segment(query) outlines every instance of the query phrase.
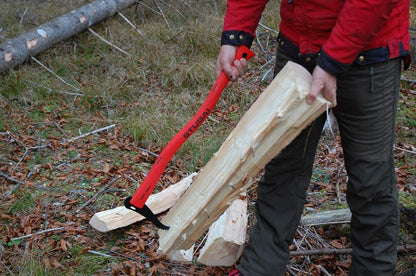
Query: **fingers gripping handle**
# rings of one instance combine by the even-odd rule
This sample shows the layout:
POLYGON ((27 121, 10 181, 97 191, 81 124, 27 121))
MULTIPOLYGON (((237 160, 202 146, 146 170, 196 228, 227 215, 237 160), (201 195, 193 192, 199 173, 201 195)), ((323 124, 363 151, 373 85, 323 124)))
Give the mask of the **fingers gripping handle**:
MULTIPOLYGON (((149 214, 150 209, 145 206, 145 203, 155 188, 168 163, 176 152, 187 139, 194 133, 210 114, 223 91, 229 81, 229 79, 224 72, 222 72, 212 87, 208 97, 197 112, 187 124, 175 135, 162 151, 146 177, 133 196, 125 201, 125 206, 130 209, 140 213, 141 209, 146 208, 145 214, 149 214)), ((241 44, 238 48, 236 52, 235 60, 238 60, 242 58, 249 59, 254 57, 254 53, 245 46, 241 44)))
MULTIPOLYGON (((240 45, 237 49, 236 54, 234 60, 239 60, 243 58, 244 58, 247 60, 248 60, 255 56, 254 52, 251 51, 248 47, 244 45, 240 45)), ((218 82, 219 86, 225 88, 225 87, 228 83, 230 81, 228 77, 223 70, 216 82, 217 84, 218 82)), ((232 64, 234 67, 234 62, 232 64)), ((214 83, 214 85, 213 88, 215 85, 214 83)))

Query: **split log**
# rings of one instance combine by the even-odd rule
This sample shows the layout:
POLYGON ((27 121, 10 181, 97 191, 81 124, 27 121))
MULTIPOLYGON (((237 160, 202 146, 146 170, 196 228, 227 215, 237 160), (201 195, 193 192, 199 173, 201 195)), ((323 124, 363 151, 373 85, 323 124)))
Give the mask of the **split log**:
POLYGON ((242 253, 246 239, 247 229, 247 200, 237 199, 231 205, 210 228, 208 232, 208 236, 204 246, 201 250, 199 255, 198 262, 209 266, 231 266, 238 260, 242 253))
MULTIPOLYGON (((107 232, 119 228, 124 227, 144 219, 143 216, 133 211, 128 209, 123 206, 120 206, 115 208, 96 213, 94 215, 90 220, 90 225, 95 229, 101 232, 107 232)), ((147 202, 148 207, 156 214, 158 214, 167 210, 172 207, 186 190, 192 182, 197 173, 193 173, 174 185, 172 185, 158 193, 150 196, 147 202)))
POLYGON ((319 212, 306 215, 301 218, 300 224, 306 226, 319 226, 333 224, 337 224, 350 223, 351 217, 351 211, 347 208, 348 209, 344 209, 325 211, 319 212))
POLYGON ((193 184, 169 212, 162 221, 166 225, 170 226, 169 231, 159 231, 159 253, 171 255, 177 250, 188 249, 208 228, 246 188, 257 173, 301 132, 307 125, 324 112, 329 103, 320 96, 312 105, 307 104, 305 99, 311 85, 311 75, 302 67, 290 61, 277 76, 246 113, 218 151, 199 174, 193 184))
POLYGON ((50 48, 54 45, 67 39, 77 34, 115 14, 116 12, 124 9, 134 4, 137 0, 97 0, 72 11, 44 24, 5 42, 0 45, 0 73, 4 72, 13 68, 22 63, 32 56, 35 56, 45 50, 50 48))
POLYGON ((194 250, 195 245, 192 245, 191 248, 190 248, 186 250, 176 250, 173 252, 175 253, 170 256, 170 260, 173 261, 188 264, 193 262, 193 258, 194 250))

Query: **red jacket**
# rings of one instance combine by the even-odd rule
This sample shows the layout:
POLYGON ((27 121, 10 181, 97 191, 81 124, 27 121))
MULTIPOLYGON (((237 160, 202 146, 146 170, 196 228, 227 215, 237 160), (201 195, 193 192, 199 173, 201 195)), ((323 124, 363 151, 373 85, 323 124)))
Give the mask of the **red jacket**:
MULTIPOLYGON (((409 32, 409 16, 410 4, 409 0, 311 0, 307 1, 301 0, 282 0, 280 10, 281 19, 280 32, 283 36, 297 46, 302 54, 320 53, 317 61, 320 66, 327 71, 334 74, 339 74, 347 70, 354 61, 361 62, 364 60, 358 58, 364 53, 371 53, 371 61, 376 62, 408 55, 410 37, 409 32)), ((222 44, 238 45, 243 44, 251 46, 260 17, 268 0, 228 0, 222 38, 222 44)))

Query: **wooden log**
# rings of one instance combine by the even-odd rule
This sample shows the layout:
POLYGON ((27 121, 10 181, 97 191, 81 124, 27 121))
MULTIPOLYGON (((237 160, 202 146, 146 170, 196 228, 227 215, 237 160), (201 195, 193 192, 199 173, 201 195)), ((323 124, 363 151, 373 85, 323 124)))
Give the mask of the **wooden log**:
POLYGON ((169 252, 171 253, 169 257, 171 261, 179 262, 188 264, 193 262, 193 257, 195 245, 192 245, 191 248, 190 248, 186 250, 177 250, 169 252))
POLYGON ((159 231, 159 254, 167 254, 171 251, 189 248, 225 210, 251 182, 252 178, 274 157, 300 133, 304 128, 325 111, 329 103, 320 96, 312 105, 307 104, 305 99, 311 85, 311 75, 302 67, 290 61, 282 70, 246 113, 233 131, 197 177, 193 184, 163 219, 163 223, 170 226, 169 231, 159 231))
POLYGON ((333 224, 337 224, 350 223, 351 218, 351 214, 350 210, 347 208, 345 209, 333 210, 314 213, 309 214, 302 217, 300 223, 301 225, 308 226, 317 226, 333 224))
POLYGON ((247 199, 236 199, 230 206, 210 228, 208 232, 208 236, 204 246, 200 251, 198 262, 210 266, 231 266, 238 260, 242 253, 246 239, 247 229, 247 199))
MULTIPOLYGON (((122 206, 120 206, 115 208, 99 212, 94 214, 89 223, 95 230, 102 232, 107 232, 122 227, 124 227, 144 219, 144 217, 137 213, 122 206)), ((197 173, 193 173, 175 184, 170 186, 159 193, 151 195, 147 202, 148 207, 156 214, 158 214, 167 210, 172 207, 186 190, 192 182, 197 173)))
POLYGON ((96 0, 46 23, 1 44, 0 45, 0 73, 4 72, 13 68, 22 63, 32 56, 35 56, 45 50, 50 48, 56 44, 65 40, 77 34, 115 14, 118 11, 126 8, 134 4, 137 0, 96 0))

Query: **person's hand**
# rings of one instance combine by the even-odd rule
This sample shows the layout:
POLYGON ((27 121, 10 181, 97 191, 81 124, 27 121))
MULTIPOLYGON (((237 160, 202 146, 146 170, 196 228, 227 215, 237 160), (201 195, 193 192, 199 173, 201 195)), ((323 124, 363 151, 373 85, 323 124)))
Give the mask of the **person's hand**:
POLYGON ((230 81, 227 85, 228 88, 232 83, 237 81, 239 77, 240 77, 248 70, 248 65, 247 60, 243 58, 239 60, 234 60, 236 53, 238 47, 231 45, 222 45, 217 59, 216 70, 217 78, 223 70, 228 77, 230 81), (234 62, 234 66, 232 66, 233 60, 234 62))
POLYGON ((335 107, 337 104, 336 97, 336 93, 337 81, 335 76, 327 72, 320 67, 316 66, 313 72, 312 77, 312 82, 311 87, 309 93, 307 97, 307 101, 310 105, 315 101, 319 93, 322 93, 323 97, 327 99, 331 103, 331 107, 335 107))

